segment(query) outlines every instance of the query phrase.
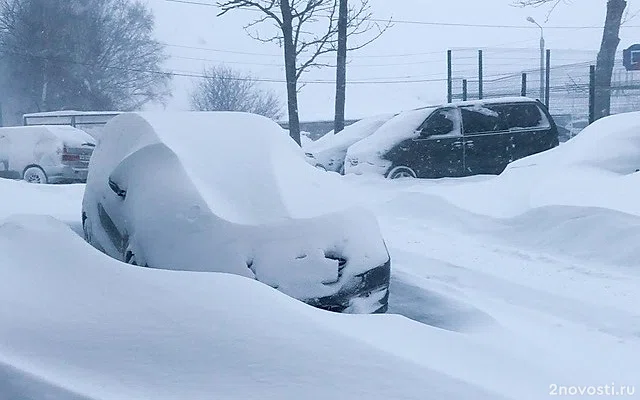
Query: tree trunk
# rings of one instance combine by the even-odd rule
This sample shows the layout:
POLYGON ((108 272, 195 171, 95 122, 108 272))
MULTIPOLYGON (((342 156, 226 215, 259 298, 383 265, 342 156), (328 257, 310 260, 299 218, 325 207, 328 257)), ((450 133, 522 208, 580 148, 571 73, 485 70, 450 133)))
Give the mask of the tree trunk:
POLYGON ((346 70, 347 48, 348 7, 347 0, 340 0, 339 7, 338 30, 337 64, 336 73, 336 89, 335 110, 334 133, 336 134, 344 129, 345 121, 346 86, 346 70))
POLYGON ((598 54, 596 66, 595 116, 596 120, 597 119, 610 115, 611 101, 611 86, 613 70, 615 63, 615 57, 618 45, 620 41, 619 36, 622 18, 627 4, 627 0, 608 0, 605 24, 601 46, 598 54))
POLYGON ((293 38, 292 12, 289 0, 281 0, 280 3, 282 18, 283 45, 284 49, 285 73, 287 85, 288 110, 289 130, 291 136, 297 144, 301 146, 300 130, 297 93, 297 72, 296 68, 297 58, 296 49, 293 38))

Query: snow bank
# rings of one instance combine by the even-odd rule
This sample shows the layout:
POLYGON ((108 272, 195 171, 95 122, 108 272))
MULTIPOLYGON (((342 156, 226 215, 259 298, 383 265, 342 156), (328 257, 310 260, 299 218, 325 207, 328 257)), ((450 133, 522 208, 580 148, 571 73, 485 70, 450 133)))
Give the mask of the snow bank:
POLYGON ((369 171, 375 172, 379 174, 384 174, 390 166, 391 162, 383 159, 383 155, 393 148, 397 144, 407 139, 418 137, 420 133, 416 131, 420 125, 436 108, 431 107, 402 112, 385 123, 376 131, 371 135, 364 139, 354 144, 348 149, 345 162, 345 173, 353 173, 360 174, 369 171))
POLYGON ((76 226, 80 219, 80 213, 84 188, 84 184, 60 185, 35 185, 22 181, 0 179, 0 220, 14 214, 32 214, 51 215, 63 221, 76 226))
POLYGON ((342 315, 324 312, 295 301, 260 283, 234 275, 173 272, 124 265, 94 250, 62 224, 49 217, 19 216, 0 222, 0 326, 0 393, 17 393, 19 398, 96 399, 152 398, 157 400, 208 398, 238 399, 355 398, 380 399, 424 399, 426 395, 441 399, 499 399, 499 395, 482 388, 483 384, 467 384, 444 372, 426 356, 420 365, 406 347, 385 337, 392 331, 405 334, 416 328, 414 338, 421 337, 420 346, 427 346, 436 336, 442 336, 433 351, 443 353, 458 346, 461 338, 445 338, 435 328, 413 324, 401 317, 344 319, 342 315), (33 252, 33 242, 41 243, 43 251, 33 252))
POLYGON ((557 169, 564 167, 586 167, 622 175, 630 174, 640 170, 640 112, 634 112, 615 115, 598 120, 586 128, 578 135, 563 145, 548 151, 515 161, 508 166, 505 172, 516 169, 532 167, 536 166, 557 169))

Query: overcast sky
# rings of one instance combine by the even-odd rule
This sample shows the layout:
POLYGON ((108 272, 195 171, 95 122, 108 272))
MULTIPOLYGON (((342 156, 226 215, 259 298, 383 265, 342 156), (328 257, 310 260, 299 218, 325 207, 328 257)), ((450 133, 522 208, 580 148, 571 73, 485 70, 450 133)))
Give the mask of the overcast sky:
MULTIPOLYGON (((592 58, 600 44, 602 29, 588 28, 603 26, 605 10, 605 0, 573 0, 559 6, 545 23, 548 8, 519 8, 511 6, 512 0, 370 0, 375 18, 397 21, 380 39, 369 46, 349 55, 348 80, 355 82, 347 88, 347 117, 358 117, 406 109, 446 101, 446 49, 454 49, 454 70, 458 73, 473 75, 477 68, 476 49, 485 48, 486 76, 496 76, 506 73, 514 73, 537 66, 540 29, 526 21, 527 16, 532 16, 543 26, 547 47, 551 49, 555 63, 568 63, 586 61, 592 58), (468 27, 405 23, 411 21, 431 23, 486 25, 498 25, 510 27, 468 27), (514 53, 510 48, 527 48, 531 50, 514 53), (376 84, 362 81, 385 81, 376 84)), ((284 79, 281 50, 277 45, 260 43, 250 38, 242 27, 257 15, 249 11, 236 11, 217 18, 217 7, 179 3, 163 0, 147 0, 156 15, 157 38, 168 45, 167 50, 171 57, 166 66, 167 70, 199 74, 205 65, 224 64, 250 73, 258 78, 280 81, 284 79)), ((334 85, 322 83, 310 83, 303 88, 300 95, 300 114, 302 120, 331 119, 333 114, 334 85)), ((188 110, 188 93, 195 78, 175 77, 174 94, 166 109, 188 110)), ((622 42, 619 50, 640 41, 640 15, 627 23, 621 34, 622 42)), ((303 81, 333 81, 335 70, 328 68, 309 72, 302 77, 303 81)), ((285 85, 281 83, 264 83, 265 87, 276 91, 285 99, 285 85)), ((637 1, 630 0, 630 11, 638 11, 637 1)), ((213 5, 214 0, 196 0, 213 5)))

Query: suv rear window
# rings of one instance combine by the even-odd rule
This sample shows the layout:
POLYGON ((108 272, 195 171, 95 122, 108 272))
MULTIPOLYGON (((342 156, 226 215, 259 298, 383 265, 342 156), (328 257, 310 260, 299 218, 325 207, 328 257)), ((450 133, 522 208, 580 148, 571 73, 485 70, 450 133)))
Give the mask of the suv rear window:
POLYGON ((499 106, 501 109, 500 113, 503 115, 507 123, 508 129, 519 129, 542 128, 549 128, 550 124, 548 119, 544 113, 540 109, 538 105, 530 103, 525 103, 521 104, 517 104, 503 105, 499 106))

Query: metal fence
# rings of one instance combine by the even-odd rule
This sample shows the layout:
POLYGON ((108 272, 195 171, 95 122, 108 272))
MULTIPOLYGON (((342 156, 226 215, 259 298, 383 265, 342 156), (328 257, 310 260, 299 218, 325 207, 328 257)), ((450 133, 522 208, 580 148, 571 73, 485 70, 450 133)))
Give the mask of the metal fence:
MULTIPOLYGON (((588 124, 590 109, 590 66, 595 65, 597 52, 581 50, 548 50, 549 60, 544 59, 544 68, 541 75, 540 64, 540 50, 535 48, 491 48, 475 49, 466 48, 450 50, 451 100, 486 98, 525 95, 544 101, 547 92, 550 112, 555 116, 559 126, 565 127, 574 134, 588 124)), ((640 71, 628 72, 623 66, 621 53, 620 59, 616 60, 613 76, 611 98, 611 113, 619 113, 640 110, 640 71)))

